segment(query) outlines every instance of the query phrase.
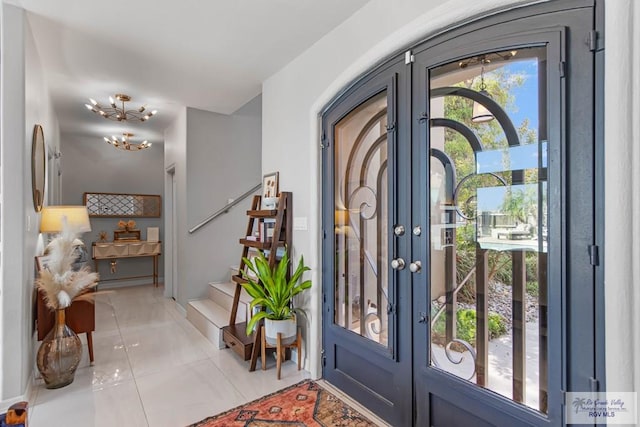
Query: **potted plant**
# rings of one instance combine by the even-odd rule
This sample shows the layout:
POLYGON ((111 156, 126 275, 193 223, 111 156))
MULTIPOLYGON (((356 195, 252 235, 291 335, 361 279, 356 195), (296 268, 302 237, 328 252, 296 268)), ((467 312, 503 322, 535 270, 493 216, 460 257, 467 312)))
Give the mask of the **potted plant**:
POLYGON ((293 275, 288 280, 289 258, 286 250, 284 255, 277 265, 271 268, 268 261, 261 252, 252 261, 246 258, 242 259, 250 271, 241 271, 247 283, 241 284, 253 299, 250 304, 251 309, 259 305, 262 309, 250 318, 246 328, 247 336, 251 333, 260 320, 265 319, 265 329, 266 341, 270 344, 276 344, 278 333, 281 333, 282 344, 288 344, 295 341, 297 328, 296 313, 307 316, 303 309, 293 307, 293 297, 312 286, 310 280, 300 282, 303 273, 310 270, 304 263, 302 256, 293 275))

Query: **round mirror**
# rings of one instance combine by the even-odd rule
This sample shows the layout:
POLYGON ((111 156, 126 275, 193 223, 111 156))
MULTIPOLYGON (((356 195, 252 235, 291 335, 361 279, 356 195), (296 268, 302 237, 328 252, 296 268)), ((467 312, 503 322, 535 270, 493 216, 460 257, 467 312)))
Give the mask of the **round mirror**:
POLYGON ((33 201, 36 212, 40 212, 43 206, 45 186, 46 166, 46 152, 43 131, 42 127, 39 124, 34 126, 32 145, 32 185, 33 201))

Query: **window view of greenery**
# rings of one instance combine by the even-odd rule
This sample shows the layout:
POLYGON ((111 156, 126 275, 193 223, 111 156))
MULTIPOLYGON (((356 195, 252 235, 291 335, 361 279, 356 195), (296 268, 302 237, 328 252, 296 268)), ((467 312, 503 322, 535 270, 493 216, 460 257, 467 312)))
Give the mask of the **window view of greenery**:
POLYGON ((541 305, 546 307, 546 282, 540 290, 540 280, 546 280, 546 270, 547 236, 546 144, 544 127, 545 105, 539 106, 539 91, 544 88, 544 48, 533 48, 493 53, 466 59, 431 71, 431 107, 432 127, 430 136, 431 160, 430 182, 431 202, 431 296, 432 302, 431 361, 433 365, 544 412, 546 407, 539 377, 540 360, 546 360, 546 354, 539 354, 541 305), (481 346, 488 348, 488 361, 478 354, 477 311, 477 265, 486 261, 486 270, 483 282, 487 286, 488 312, 481 315, 487 319, 488 341, 481 346), (465 89, 488 96, 502 111, 482 109, 465 89), (525 375, 526 390, 513 391, 512 384, 520 374, 525 375), (521 357, 526 367, 522 373, 513 371, 513 357, 521 357), (513 308, 523 305, 524 323, 513 313, 513 308), (480 144, 473 143, 461 127, 469 129, 480 144), (513 286, 523 286, 523 297, 519 300, 513 286), (514 280, 514 272, 522 272, 523 281, 514 280), (516 353, 515 347, 526 348, 524 354, 516 353), (513 334, 514 324, 520 325, 518 335, 513 334), (478 366, 483 372, 478 379, 478 366), (508 127, 516 131, 510 135, 508 127))

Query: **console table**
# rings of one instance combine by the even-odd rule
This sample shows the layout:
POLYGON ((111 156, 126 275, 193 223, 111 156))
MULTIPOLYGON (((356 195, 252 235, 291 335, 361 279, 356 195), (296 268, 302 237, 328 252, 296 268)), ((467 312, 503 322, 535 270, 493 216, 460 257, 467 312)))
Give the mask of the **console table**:
POLYGON ((158 258, 161 254, 161 242, 135 241, 115 241, 106 243, 94 242, 92 245, 92 258, 94 261, 96 272, 98 268, 99 261, 127 258, 131 258, 148 257, 152 259, 153 271, 153 275, 145 275, 122 277, 115 279, 100 279, 101 282, 106 281, 130 279, 148 277, 153 277, 154 288, 158 286, 158 258))

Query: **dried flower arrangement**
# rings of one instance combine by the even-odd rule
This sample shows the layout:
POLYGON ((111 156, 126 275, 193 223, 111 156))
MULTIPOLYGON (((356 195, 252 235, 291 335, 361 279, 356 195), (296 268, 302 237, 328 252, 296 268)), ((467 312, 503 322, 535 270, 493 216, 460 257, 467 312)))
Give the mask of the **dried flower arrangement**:
POLYGON ((126 220, 119 220, 118 223, 118 228, 122 230, 126 229, 127 230, 131 230, 135 229, 136 223, 134 220, 124 221, 126 220))
POLYGON ((88 290, 97 285, 99 278, 98 273, 92 272, 86 266, 74 272, 72 266, 77 256, 76 247, 80 241, 77 239, 78 233, 65 223, 62 230, 51 242, 47 247, 50 258, 46 268, 40 270, 36 283, 37 288, 42 291, 46 305, 52 310, 63 309, 70 306, 74 300, 82 297, 88 290))

